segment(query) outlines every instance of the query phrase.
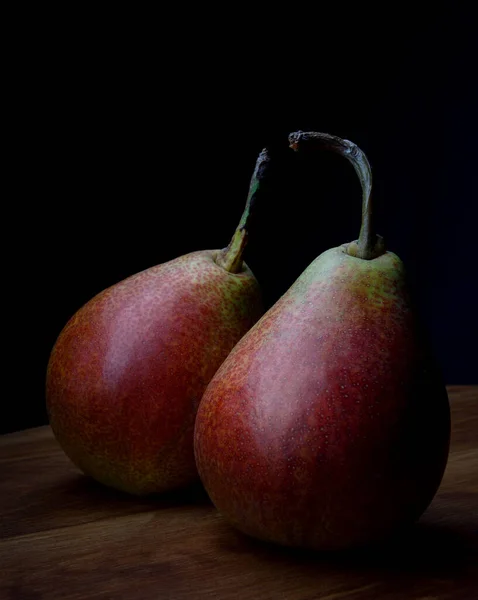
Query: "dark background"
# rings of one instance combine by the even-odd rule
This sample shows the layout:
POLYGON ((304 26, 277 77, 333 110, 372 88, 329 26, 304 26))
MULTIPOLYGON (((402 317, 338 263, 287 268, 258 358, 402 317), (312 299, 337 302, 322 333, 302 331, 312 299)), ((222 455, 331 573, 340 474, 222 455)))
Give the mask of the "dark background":
POLYGON ((15 142, 12 146, 14 188, 10 236, 5 274, 9 309, 4 316, 13 333, 6 345, 10 363, 4 363, 7 393, 3 400, 2 432, 46 423, 44 381, 49 352, 68 318, 97 292, 135 272, 193 250, 226 246, 240 217, 257 154, 267 144, 276 155, 276 165, 258 208, 245 259, 262 285, 267 308, 275 302, 318 254, 329 248, 357 238, 360 224, 360 187, 352 168, 341 158, 325 155, 302 159, 287 149, 286 134, 297 129, 325 131, 354 141, 367 153, 373 168, 378 230, 404 263, 447 384, 477 384, 476 318, 477 126, 476 32, 470 13, 459 8, 434 7, 434 11, 388 7, 389 14, 353 12, 341 5, 336 15, 281 15, 287 24, 282 28, 271 16, 207 13, 191 14, 189 7, 179 21, 171 17, 74 15, 41 15, 41 27, 33 14, 16 47, 13 84, 9 87, 15 142))

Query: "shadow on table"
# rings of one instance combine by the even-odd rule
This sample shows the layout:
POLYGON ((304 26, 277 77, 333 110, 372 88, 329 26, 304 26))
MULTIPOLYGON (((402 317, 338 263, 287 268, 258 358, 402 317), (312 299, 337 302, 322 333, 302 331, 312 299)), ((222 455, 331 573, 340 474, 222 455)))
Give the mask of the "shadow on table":
POLYGON ((228 525, 225 520, 221 519, 219 535, 217 541, 223 551, 241 554, 250 552, 258 560, 298 567, 300 571, 305 570, 308 574, 324 569, 328 572, 342 572, 373 575, 379 578, 384 575, 402 577, 409 576, 413 577, 422 576, 444 581, 467 574, 478 585, 478 517, 471 515, 468 522, 462 520, 458 527, 452 523, 434 522, 418 522, 407 530, 384 543, 375 546, 371 548, 327 553, 287 548, 255 540, 237 531, 228 525))
POLYGON ((72 473, 59 482, 53 477, 48 483, 48 476, 43 474, 44 485, 35 489, 20 489, 5 500, 0 527, 0 539, 18 535, 28 534, 51 528, 75 525, 101 519, 151 511, 158 511, 175 507, 200 506, 207 507, 212 505, 204 489, 200 483, 172 492, 154 496, 142 497, 134 496, 109 488, 82 474, 72 473))
POLYGON ((202 484, 198 482, 183 488, 169 492, 145 496, 135 496, 106 486, 85 475, 79 474, 55 489, 61 498, 73 498, 85 501, 89 507, 114 509, 116 506, 120 511, 129 505, 133 508, 143 507, 149 510, 159 510, 163 508, 212 504, 202 484))

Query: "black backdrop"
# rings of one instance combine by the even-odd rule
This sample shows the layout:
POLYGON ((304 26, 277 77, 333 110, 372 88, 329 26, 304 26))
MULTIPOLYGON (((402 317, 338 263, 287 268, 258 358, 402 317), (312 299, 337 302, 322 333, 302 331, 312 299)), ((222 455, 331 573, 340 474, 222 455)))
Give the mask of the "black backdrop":
POLYGON ((24 44, 18 44, 18 66, 10 92, 15 133, 13 215, 10 248, 5 272, 10 310, 4 316, 13 333, 5 348, 11 362, 4 364, 7 392, 1 424, 3 432, 46 423, 44 380, 49 351, 66 320, 95 293, 135 272, 193 250, 226 246, 241 214, 257 154, 265 144, 275 149, 277 163, 269 186, 259 203, 246 259, 262 286, 267 307, 272 305, 319 252, 357 237, 360 221, 360 189, 352 168, 342 159, 327 155, 301 160, 291 151, 281 151, 288 133, 296 129, 326 131, 355 141, 367 154, 373 166, 379 233, 404 261, 447 384, 477 383, 476 319, 477 121, 476 48, 470 14, 458 9, 435 8, 433 14, 389 7, 390 14, 349 14, 293 17, 285 30, 257 16, 219 15, 188 15, 188 22, 123 15, 121 22, 89 15, 36 29, 34 21, 24 44))

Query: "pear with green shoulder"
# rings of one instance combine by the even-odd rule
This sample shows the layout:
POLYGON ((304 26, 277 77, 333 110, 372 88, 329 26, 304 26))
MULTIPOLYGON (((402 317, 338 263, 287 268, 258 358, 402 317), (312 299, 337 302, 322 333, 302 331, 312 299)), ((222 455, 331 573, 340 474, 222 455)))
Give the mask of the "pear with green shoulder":
POLYGON ((53 432, 64 451, 77 467, 103 484, 137 495, 163 492, 187 485, 198 479, 193 450, 193 429, 198 404, 209 381, 235 344, 263 314, 261 294, 257 280, 243 259, 252 208, 269 163, 268 153, 264 150, 259 157, 251 183, 245 211, 229 245, 222 250, 204 250, 190 253, 136 274, 106 289, 92 299, 73 316, 60 334, 52 351, 48 366, 46 392, 48 413, 53 432))
POLYGON ((447 393, 433 361, 408 291, 404 267, 397 255, 385 249, 384 239, 376 235, 372 224, 371 171, 366 155, 353 143, 327 134, 298 132, 290 135, 291 147, 300 152, 322 147, 342 154, 353 164, 363 187, 363 219, 359 240, 328 250, 316 258, 292 286, 233 349, 208 386, 200 403, 195 428, 195 453, 199 474, 215 506, 234 526, 251 536, 285 545, 325 550, 345 549, 377 542, 415 521, 425 510, 437 491, 444 472, 449 449, 450 419, 447 393))

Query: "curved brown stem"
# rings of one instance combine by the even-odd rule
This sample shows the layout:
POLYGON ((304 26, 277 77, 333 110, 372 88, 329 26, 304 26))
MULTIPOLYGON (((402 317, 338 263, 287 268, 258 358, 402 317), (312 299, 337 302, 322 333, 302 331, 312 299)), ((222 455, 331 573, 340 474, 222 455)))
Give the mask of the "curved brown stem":
POLYGON ((353 166, 359 178, 362 188, 362 222, 358 241, 355 246, 350 245, 350 253, 357 257, 368 260, 378 257, 385 252, 385 248, 383 238, 375 233, 373 218, 373 205, 371 197, 372 183, 372 176, 370 164, 364 152, 356 145, 350 141, 326 133, 297 131, 289 135, 289 143, 291 148, 297 151, 304 147, 318 147, 336 152, 347 159, 353 166))
POLYGON ((237 228, 228 246, 220 251, 216 259, 216 263, 231 273, 238 273, 242 268, 242 257, 248 238, 248 229, 258 193, 259 193, 268 170, 270 158, 267 148, 264 148, 260 154, 257 160, 250 184, 245 208, 237 228))

